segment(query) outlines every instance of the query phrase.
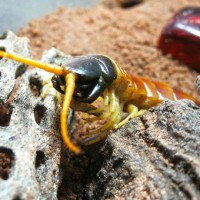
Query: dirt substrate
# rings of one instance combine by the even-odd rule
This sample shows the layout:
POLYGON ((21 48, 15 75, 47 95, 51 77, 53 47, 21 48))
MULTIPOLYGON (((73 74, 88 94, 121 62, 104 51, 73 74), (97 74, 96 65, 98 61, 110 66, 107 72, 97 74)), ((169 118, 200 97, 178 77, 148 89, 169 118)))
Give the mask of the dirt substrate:
POLYGON ((187 6, 199 5, 199 0, 176 0, 172 1, 166 0, 147 0, 142 3, 130 8, 124 9, 117 6, 108 6, 110 1, 106 1, 95 6, 87 8, 59 8, 53 13, 40 19, 35 20, 31 22, 19 32, 19 36, 25 36, 30 38, 30 43, 33 56, 40 58, 43 51, 53 47, 61 50, 67 54, 73 55, 92 54, 104 54, 114 59, 128 72, 150 77, 154 80, 161 81, 165 81, 170 84, 173 88, 177 88, 197 96, 196 88, 195 84, 196 80, 197 72, 190 69, 176 60, 172 60, 169 56, 163 55, 157 48, 157 41, 160 33, 163 27, 169 18, 180 9, 187 6))

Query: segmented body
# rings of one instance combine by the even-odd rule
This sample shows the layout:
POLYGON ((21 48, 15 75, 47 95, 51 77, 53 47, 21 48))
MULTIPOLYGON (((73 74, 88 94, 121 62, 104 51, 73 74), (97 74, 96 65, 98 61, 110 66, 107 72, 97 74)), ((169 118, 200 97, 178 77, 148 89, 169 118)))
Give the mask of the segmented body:
POLYGON ((200 102, 190 95, 177 90, 173 90, 169 85, 163 82, 156 82, 152 81, 148 78, 144 77, 140 77, 132 74, 127 74, 113 61, 112 61, 115 69, 117 73, 117 78, 113 82, 101 95, 103 100, 102 106, 95 111, 88 113, 92 114, 103 113, 96 117, 91 120, 87 118, 88 122, 92 121, 107 119, 107 122, 100 128, 96 130, 91 132, 85 136, 85 143, 90 144, 98 141, 105 137, 109 133, 109 129, 110 130, 118 128, 127 123, 130 119, 143 114, 145 110, 157 105, 166 99, 171 100, 185 99, 189 99, 193 101, 200 106, 200 102), (124 117, 124 113, 127 113, 127 117, 124 117))
MULTIPOLYGON (((63 140, 68 148, 75 153, 80 153, 80 147, 73 143, 68 133, 67 119, 69 107, 71 106, 76 110, 81 111, 88 114, 84 118, 85 121, 89 123, 103 120, 105 123, 99 128, 88 133, 84 134, 82 144, 90 144, 98 141, 105 137, 111 130, 116 129, 127 123, 131 119, 144 113, 146 109, 150 108, 157 105, 166 99, 172 100, 183 99, 190 99, 200 106, 200 102, 198 101, 190 95, 173 89, 165 83, 152 81, 148 78, 127 74, 110 58, 102 55, 96 55, 80 56, 69 59, 63 66, 51 65, 5 52, 0 51, 0 57, 8 58, 26 64, 31 65, 55 74, 52 79, 52 83, 48 83, 48 87, 54 87, 56 91, 58 100, 62 107, 60 120, 61 122, 61 133, 63 140), (101 105, 96 106, 96 102, 101 105)), ((45 91, 43 96, 44 98, 47 90, 45 91)))
POLYGON ((132 74, 127 74, 118 66, 114 63, 117 73, 117 79, 114 81, 112 86, 112 90, 115 90, 116 94, 120 98, 122 102, 131 103, 141 109, 147 109, 159 104, 160 103, 164 100, 169 99, 167 100, 171 100, 188 99, 193 101, 198 105, 200 105, 200 102, 191 95, 175 89, 172 89, 167 83, 163 82, 159 82, 153 81, 150 79, 146 77, 142 77, 132 74))

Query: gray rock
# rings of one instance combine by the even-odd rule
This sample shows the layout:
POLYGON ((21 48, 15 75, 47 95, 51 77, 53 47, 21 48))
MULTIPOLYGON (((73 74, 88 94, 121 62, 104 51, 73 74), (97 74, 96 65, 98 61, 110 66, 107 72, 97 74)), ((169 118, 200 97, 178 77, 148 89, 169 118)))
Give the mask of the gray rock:
MULTIPOLYGON (((61 149, 61 140, 59 130, 59 116, 60 108, 57 102, 54 89, 50 89, 45 99, 41 102, 40 94, 42 90, 42 81, 51 76, 51 74, 38 69, 33 69, 25 71, 26 65, 3 58, 0 61, 0 148, 0 199, 8 200, 19 199, 57 199, 57 192, 61 173, 60 169, 61 149)), ((9 32, 0 39, 0 47, 5 49, 9 52, 14 52, 25 57, 30 57, 28 46, 28 40, 24 38, 18 38, 11 32, 9 32)), ((55 50, 49 51, 43 57, 44 62, 54 61, 53 57, 57 57, 60 53, 55 50)))
POLYGON ((182 101, 167 101, 151 109, 141 116, 131 121, 120 129, 110 134, 105 141, 92 146, 87 150, 83 162, 83 157, 72 157, 68 165, 67 174, 73 170, 73 174, 77 174, 69 181, 67 177, 62 187, 71 188, 64 196, 71 196, 75 195, 76 198, 82 198, 99 200, 106 199, 186 199, 199 199, 200 195, 200 112, 200 108, 187 100, 182 101), (78 164, 78 160, 86 165, 78 164))

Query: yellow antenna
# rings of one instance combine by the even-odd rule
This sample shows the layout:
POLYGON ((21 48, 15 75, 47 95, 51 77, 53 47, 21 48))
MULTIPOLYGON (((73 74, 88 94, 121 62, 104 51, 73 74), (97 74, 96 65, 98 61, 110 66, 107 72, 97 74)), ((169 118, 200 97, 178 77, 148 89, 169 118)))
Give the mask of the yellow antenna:
POLYGON ((0 57, 4 57, 19 62, 36 67, 44 70, 55 74, 58 75, 65 75, 69 73, 70 71, 65 69, 64 67, 48 64, 44 63, 31 59, 22 57, 11 53, 5 52, 1 50, 0 51, 0 57))
POLYGON ((62 109, 60 119, 61 117, 61 132, 63 140, 67 147, 72 151, 77 154, 80 152, 80 148, 71 142, 68 132, 68 127, 67 122, 68 116, 68 112, 73 95, 75 87, 75 82, 76 76, 68 70, 67 71, 64 67, 56 66, 49 64, 44 63, 30 59, 26 58, 10 53, 0 50, 0 57, 3 57, 19 62, 29 65, 31 65, 49 72, 53 73, 57 75, 64 75, 66 80, 66 92, 64 96, 63 107, 62 109))
POLYGON ((65 76, 66 86, 64 98, 63 103, 63 107, 62 109, 60 118, 61 122, 61 131, 63 140, 68 148, 72 151, 77 154, 80 153, 80 148, 76 145, 71 142, 68 132, 67 122, 68 116, 68 112, 74 91, 75 87, 75 81, 76 77, 75 74, 71 73, 70 73, 65 76))

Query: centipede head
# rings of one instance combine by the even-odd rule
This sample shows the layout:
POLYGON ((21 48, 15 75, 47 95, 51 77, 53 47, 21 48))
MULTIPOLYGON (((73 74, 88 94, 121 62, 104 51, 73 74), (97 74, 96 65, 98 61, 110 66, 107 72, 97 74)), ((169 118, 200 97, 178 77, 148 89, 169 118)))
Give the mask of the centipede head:
MULTIPOLYGON (((54 88, 63 95, 63 102, 61 114, 61 132, 63 140, 66 145, 71 150, 75 153, 80 153, 80 148, 76 145, 72 143, 68 133, 67 121, 68 111, 71 103, 73 99, 79 102, 90 104, 94 102, 98 97, 102 95, 106 88, 110 86, 117 76, 115 68, 113 63, 110 59, 105 56, 98 55, 82 56, 70 59, 64 66, 60 66, 43 63, 38 61, 26 58, 10 53, 4 51, 0 51, 0 57, 5 57, 25 64, 34 66, 54 74, 52 81, 54 88)), ((100 112, 98 111, 96 115, 99 115, 100 112)))

